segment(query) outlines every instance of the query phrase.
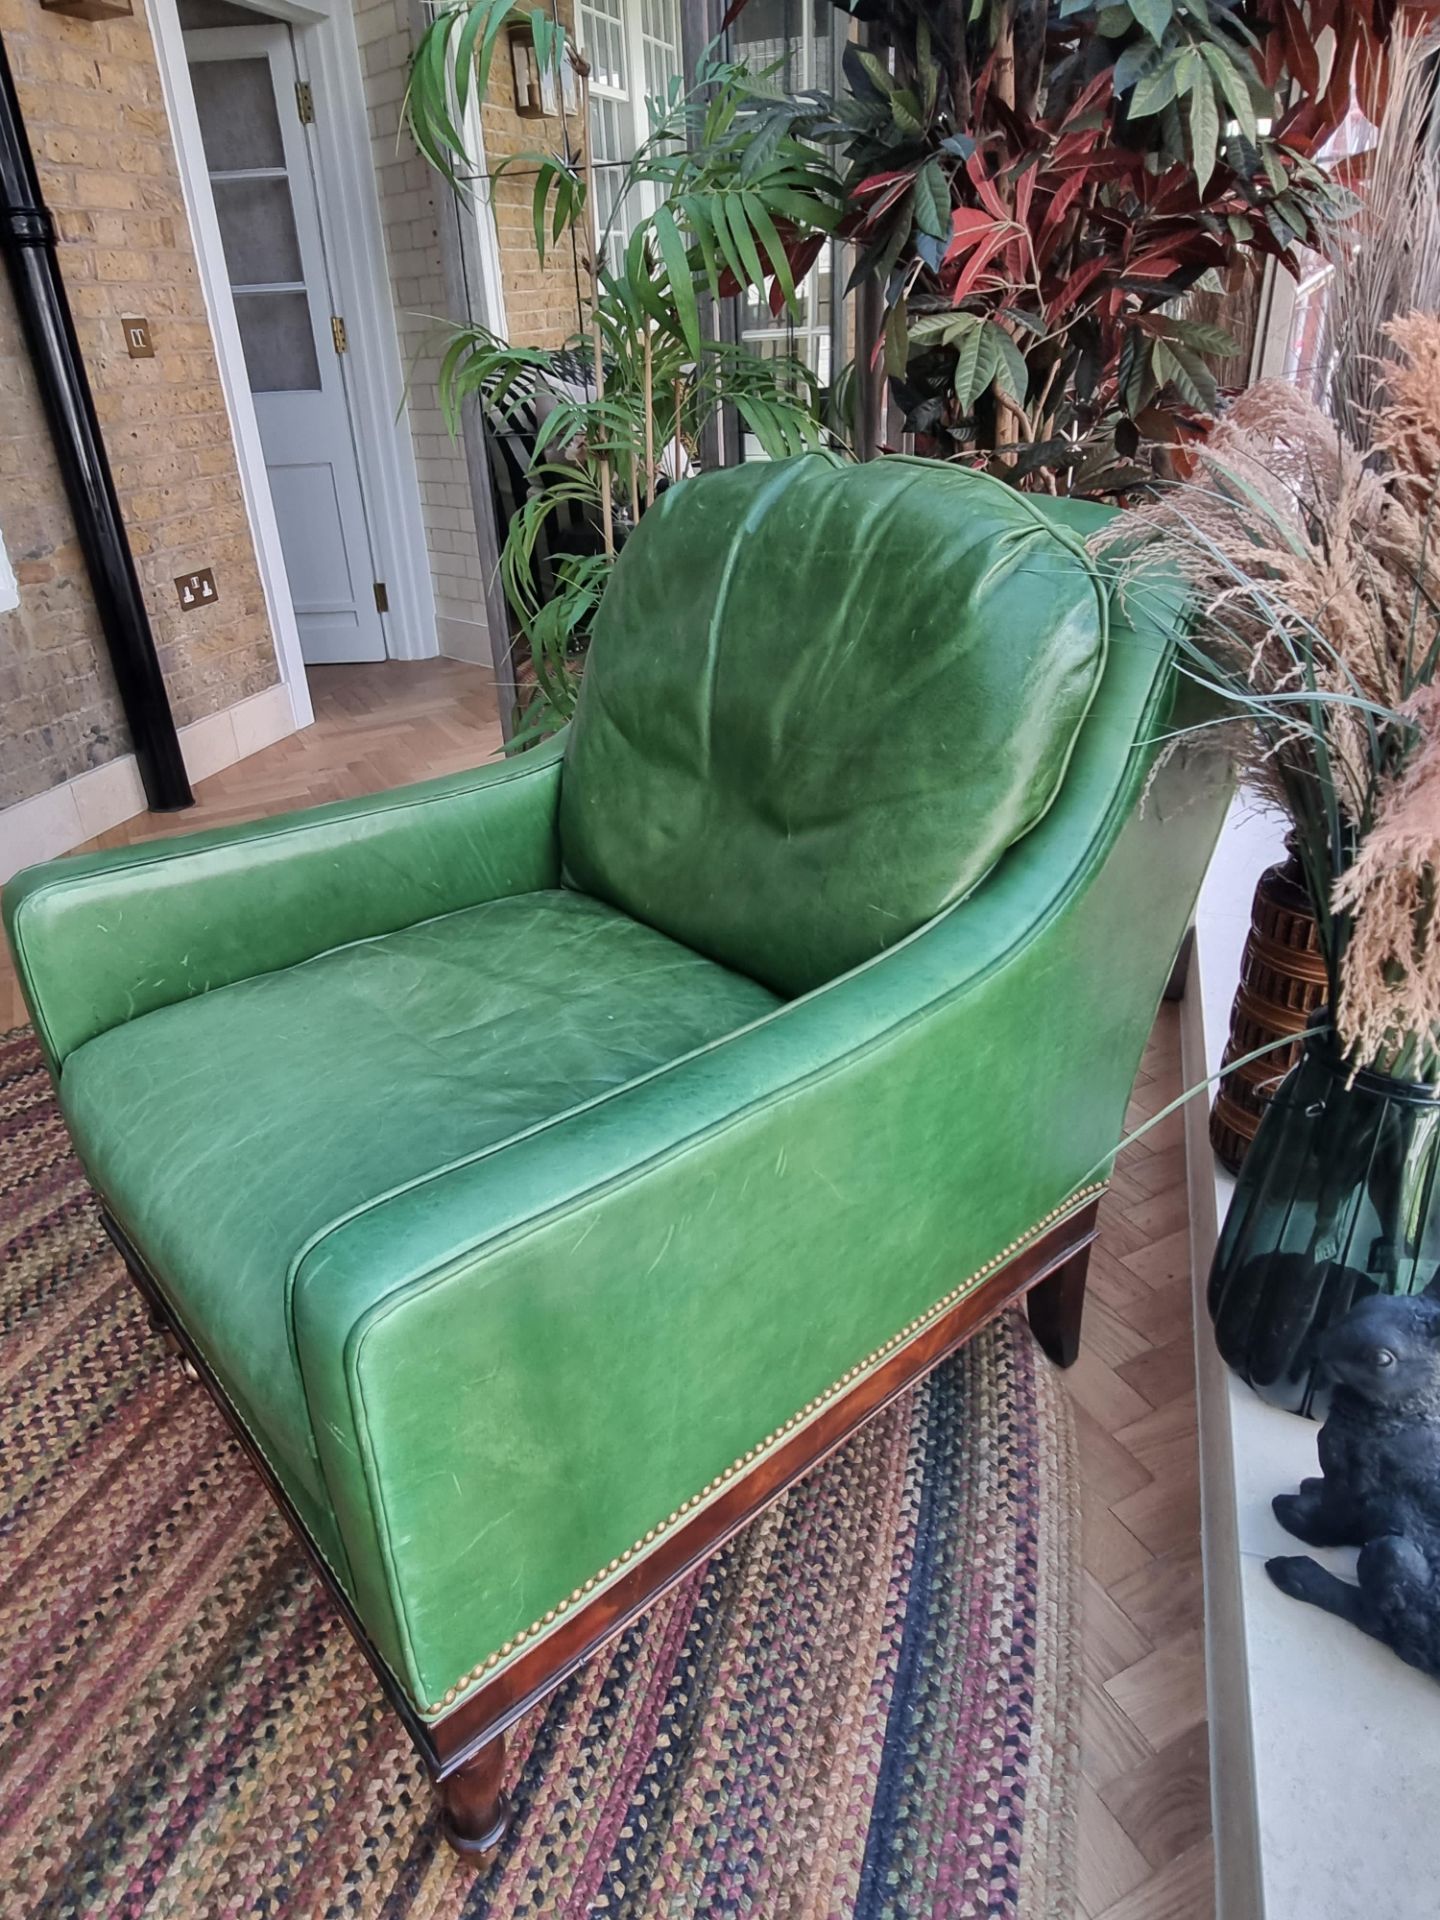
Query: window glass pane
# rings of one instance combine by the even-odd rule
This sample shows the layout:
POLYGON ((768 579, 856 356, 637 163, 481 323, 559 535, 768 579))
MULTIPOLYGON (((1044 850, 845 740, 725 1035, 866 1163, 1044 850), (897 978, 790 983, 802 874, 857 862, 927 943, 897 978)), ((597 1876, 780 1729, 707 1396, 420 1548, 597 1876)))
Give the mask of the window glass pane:
POLYGON ((642 23, 646 93, 652 95, 664 95, 670 79, 680 73, 679 41, 680 33, 677 7, 674 0, 643 0, 642 23))
POLYGON ((283 142, 268 62, 262 57, 217 61, 197 61, 191 68, 192 87, 208 166, 212 172, 284 166, 283 142))
POLYGON ((791 0, 750 0, 739 15, 732 30, 736 57, 746 61, 752 73, 758 74, 770 68, 779 60, 782 64, 773 76, 777 85, 792 85, 792 39, 798 41, 800 21, 792 18, 791 0))
POLYGON ((591 135, 595 160, 596 231, 603 243, 608 228, 612 234, 607 255, 613 261, 625 244, 637 214, 632 193, 621 206, 624 169, 634 150, 634 143, 629 137, 629 108, 621 103, 591 94, 591 135))
POLYGON ((321 382, 307 299, 303 291, 274 293, 236 293, 235 306, 252 392, 319 391, 321 382))
POLYGON ((234 286, 303 281, 304 273, 288 182, 285 178, 217 179, 212 185, 230 280, 234 286))
POLYGON ((583 4, 579 12, 582 45, 592 64, 592 86, 606 87, 622 93, 628 90, 628 83, 620 0, 595 0, 594 4, 583 4))
POLYGON ((833 92, 836 85, 836 70, 834 36, 836 15, 830 0, 811 0, 810 40, 811 44, 811 66, 804 80, 807 86, 833 92))

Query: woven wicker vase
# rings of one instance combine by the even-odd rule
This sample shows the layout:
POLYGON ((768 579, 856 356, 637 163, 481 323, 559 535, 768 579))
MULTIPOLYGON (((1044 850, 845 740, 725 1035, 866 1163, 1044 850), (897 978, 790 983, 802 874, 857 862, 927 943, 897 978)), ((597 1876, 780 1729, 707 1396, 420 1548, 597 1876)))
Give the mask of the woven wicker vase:
POLYGON ((1238 1173, 1272 1095, 1300 1058, 1302 1036, 1312 1014, 1324 1000, 1327 982, 1314 916, 1301 869, 1292 849, 1286 860, 1266 870, 1257 885, 1223 1065, 1289 1035, 1293 1044, 1278 1048, 1221 1079, 1210 1120, 1210 1138, 1218 1160, 1231 1172, 1238 1173))

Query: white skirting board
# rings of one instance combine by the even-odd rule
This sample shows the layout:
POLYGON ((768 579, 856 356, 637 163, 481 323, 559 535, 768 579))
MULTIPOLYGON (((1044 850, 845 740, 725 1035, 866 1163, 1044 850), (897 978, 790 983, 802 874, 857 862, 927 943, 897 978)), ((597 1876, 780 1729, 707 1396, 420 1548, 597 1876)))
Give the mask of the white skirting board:
MULTIPOLYGON (((62 854, 145 810, 146 803, 134 755, 128 755, 76 776, 64 784, 0 811, 0 883, 25 867, 62 854)), ((179 730, 183 760, 192 783, 202 780, 295 732, 297 724, 287 686, 281 683, 179 730)))
MULTIPOLYGON (((1307 1552, 1274 1520, 1269 1500, 1317 1471, 1316 1424, 1267 1405, 1228 1370, 1215 1348, 1205 1304, 1205 1287, 1217 1230, 1235 1186, 1214 1161, 1208 1141, 1208 1096, 1198 1096, 1188 1106, 1186 1136, 1194 1268, 1210 1737, 1218 1920, 1437 1920, 1440 1896, 1440 1687, 1347 1624, 1279 1593, 1263 1569, 1271 1555, 1307 1552)), ((1182 1013, 1182 1059, 1186 1087, 1219 1068, 1256 879, 1283 851, 1283 824, 1236 805, 1224 830, 1197 909, 1197 941, 1182 1013)), ((1316 1554, 1342 1577, 1354 1578, 1351 1550, 1316 1554)))

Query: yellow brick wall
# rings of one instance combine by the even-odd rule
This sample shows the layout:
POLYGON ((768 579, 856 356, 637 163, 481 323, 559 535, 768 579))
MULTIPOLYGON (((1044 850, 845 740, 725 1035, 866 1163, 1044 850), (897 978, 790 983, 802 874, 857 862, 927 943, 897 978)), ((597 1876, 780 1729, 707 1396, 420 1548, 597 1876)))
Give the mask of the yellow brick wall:
MULTIPOLYGON (((148 26, 139 7, 132 18, 90 23, 43 11, 37 0, 0 0, 0 23, 49 208, 57 221, 62 269, 177 724, 184 725, 273 685, 278 674, 148 26), (209 608, 181 612, 172 579, 207 565, 214 570, 219 597, 209 608), (150 319, 156 357, 131 361, 125 349, 122 319, 137 314, 150 319)), ((0 297, 0 530, 20 581, 21 606, 0 616, 0 807, 45 790, 130 749, 88 586, 8 287, 0 297)))
MULTIPOLYGON (((577 303, 577 277, 584 288, 583 265, 578 267, 568 236, 548 252, 543 266, 537 261, 532 213, 534 172, 519 165, 501 176, 493 188, 493 203, 500 251, 502 280, 510 338, 515 344, 551 348, 560 346, 580 330, 584 318, 577 303)), ((515 112, 515 90, 508 46, 502 40, 493 64, 490 89, 482 116, 487 162, 492 170, 508 156, 539 151, 565 151, 561 116, 522 117, 515 112)), ((580 152, 582 129, 577 109, 566 117, 571 148, 580 152)), ((567 31, 573 30, 573 7, 567 3, 559 9, 567 31)))

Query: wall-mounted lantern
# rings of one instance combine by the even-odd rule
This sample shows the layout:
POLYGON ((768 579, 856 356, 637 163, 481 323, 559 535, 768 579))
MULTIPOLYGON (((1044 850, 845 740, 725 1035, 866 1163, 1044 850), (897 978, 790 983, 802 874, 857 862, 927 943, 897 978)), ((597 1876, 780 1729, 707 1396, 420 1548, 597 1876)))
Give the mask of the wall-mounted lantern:
POLYGON ((520 117, 542 117, 554 108, 547 108, 539 66, 530 28, 526 25, 513 27, 507 32, 514 84, 515 110, 520 117))
MULTIPOLYGON (((529 25, 516 25, 507 30, 517 114, 522 117, 543 117, 560 111, 554 69, 541 70, 529 25)), ((563 81, 564 108, 567 113, 575 111, 579 102, 572 69, 567 58, 564 62, 563 81)))

